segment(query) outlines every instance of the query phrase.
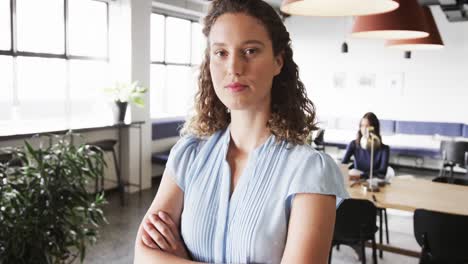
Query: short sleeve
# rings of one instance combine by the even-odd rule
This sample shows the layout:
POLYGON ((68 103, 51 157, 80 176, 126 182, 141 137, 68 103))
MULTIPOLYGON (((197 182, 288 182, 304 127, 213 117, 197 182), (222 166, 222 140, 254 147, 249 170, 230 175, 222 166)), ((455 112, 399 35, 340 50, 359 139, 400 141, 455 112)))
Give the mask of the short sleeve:
POLYGON ((166 164, 166 170, 169 170, 170 174, 175 181, 178 186, 185 192, 186 185, 189 180, 189 173, 190 168, 194 161, 197 154, 199 145, 200 139, 190 135, 181 138, 172 148, 169 155, 168 160, 166 164))
POLYGON ((288 190, 287 199, 289 208, 296 193, 311 193, 331 195, 336 196, 336 208, 340 205, 343 200, 349 198, 349 195, 344 186, 344 178, 339 168, 333 159, 328 154, 315 151, 309 155, 308 155, 298 163, 297 169, 294 174, 288 190))

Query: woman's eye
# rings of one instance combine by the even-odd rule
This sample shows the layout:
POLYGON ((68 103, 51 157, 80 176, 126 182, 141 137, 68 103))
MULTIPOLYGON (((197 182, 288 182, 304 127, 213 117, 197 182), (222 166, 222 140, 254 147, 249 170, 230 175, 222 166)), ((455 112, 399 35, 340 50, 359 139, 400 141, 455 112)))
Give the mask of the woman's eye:
POLYGON ((215 54, 216 56, 223 57, 227 54, 226 53, 225 51, 216 51, 215 54))
POLYGON ((257 49, 255 48, 247 48, 249 49, 245 49, 244 52, 246 55, 251 55, 257 53, 257 49))

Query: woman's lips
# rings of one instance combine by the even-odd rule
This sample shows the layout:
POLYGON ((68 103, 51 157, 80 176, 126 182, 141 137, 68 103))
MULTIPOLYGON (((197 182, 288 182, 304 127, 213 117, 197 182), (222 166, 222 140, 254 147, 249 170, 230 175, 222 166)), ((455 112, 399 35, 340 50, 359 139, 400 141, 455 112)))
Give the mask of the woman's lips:
POLYGON ((247 87, 247 86, 240 83, 232 83, 226 86, 226 88, 227 88, 232 92, 240 92, 246 89, 247 87))

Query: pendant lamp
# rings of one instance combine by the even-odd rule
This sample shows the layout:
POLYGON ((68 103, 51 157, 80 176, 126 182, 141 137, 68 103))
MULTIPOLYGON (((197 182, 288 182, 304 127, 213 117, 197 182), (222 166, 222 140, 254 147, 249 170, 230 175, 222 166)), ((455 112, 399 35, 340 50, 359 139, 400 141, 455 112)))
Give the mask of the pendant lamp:
POLYGON ((424 15, 426 26, 428 30, 429 36, 424 38, 414 39, 389 40, 386 42, 386 46, 390 48, 394 48, 406 50, 432 50, 444 48, 444 44, 441 37, 433 16, 429 7, 425 6, 422 9, 424 15))
POLYGON ((399 8, 391 12, 383 14, 364 16, 358 16, 355 21, 351 35, 352 37, 382 39, 407 39, 428 37, 429 33, 426 30, 423 14, 420 6, 416 0, 395 0, 400 4, 399 8))
POLYGON ((398 8, 399 4, 394 0, 283 0, 281 7, 281 11, 292 15, 315 16, 352 16, 377 14, 389 12, 398 8))

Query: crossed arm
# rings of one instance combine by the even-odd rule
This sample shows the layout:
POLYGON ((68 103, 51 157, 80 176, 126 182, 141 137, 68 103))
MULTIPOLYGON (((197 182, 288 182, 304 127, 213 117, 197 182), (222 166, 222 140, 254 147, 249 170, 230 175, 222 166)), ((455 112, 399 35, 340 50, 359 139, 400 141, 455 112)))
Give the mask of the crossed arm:
MULTIPOLYGON (((180 219, 183 207, 183 192, 171 178, 170 172, 166 170, 155 198, 140 225, 135 243, 135 254, 134 263, 142 264, 147 263, 167 263, 178 264, 199 263, 190 260, 180 235, 180 219)), ((293 201, 289 223, 287 240, 281 263, 286 264, 316 263, 321 264, 327 263, 335 219, 335 196, 315 194, 297 194, 293 201)))

